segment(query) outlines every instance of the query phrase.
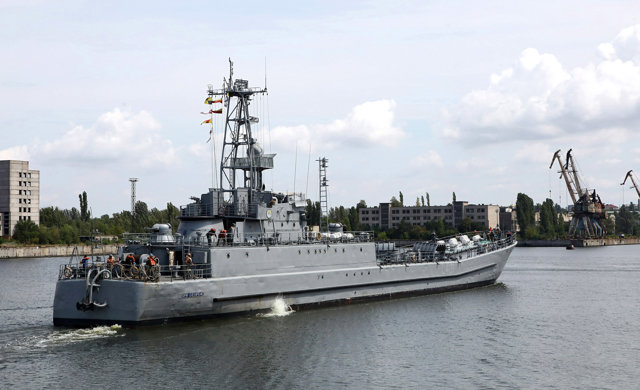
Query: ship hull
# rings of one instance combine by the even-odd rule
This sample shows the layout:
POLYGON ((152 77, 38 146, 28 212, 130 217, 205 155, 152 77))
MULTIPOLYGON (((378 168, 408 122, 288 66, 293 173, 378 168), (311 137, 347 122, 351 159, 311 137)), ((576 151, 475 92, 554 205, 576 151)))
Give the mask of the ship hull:
MULTIPOLYGON (((402 296, 419 295, 459 290, 492 284, 498 279, 515 244, 498 250, 468 258, 450 261, 380 265, 375 261, 375 247, 371 244, 339 244, 322 250, 335 251, 331 257, 318 254, 318 246, 288 246, 272 248, 270 252, 231 248, 219 253, 212 250, 210 256, 212 268, 219 273, 203 279, 150 282, 110 279, 101 280, 93 292, 94 302, 106 303, 105 307, 94 307, 89 310, 82 310, 77 306, 86 294, 86 280, 58 280, 54 302, 54 324, 66 326, 91 326, 101 324, 117 324, 130 326, 207 318, 239 313, 269 311, 278 298, 296 310, 307 308, 402 296), (241 255, 251 260, 256 272, 248 275, 234 274, 234 264, 223 259, 241 255), (317 258, 316 262, 296 261, 305 252, 312 253, 315 248, 317 258), (261 264, 274 263, 274 268, 259 272, 261 264)), ((247 268, 247 262, 241 267, 247 268)))

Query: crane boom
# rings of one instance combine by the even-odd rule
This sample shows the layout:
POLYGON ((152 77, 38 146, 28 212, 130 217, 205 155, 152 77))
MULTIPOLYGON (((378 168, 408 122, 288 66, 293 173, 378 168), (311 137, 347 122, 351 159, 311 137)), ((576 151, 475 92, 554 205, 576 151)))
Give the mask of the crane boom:
MULTIPOLYGON (((561 150, 560 149, 555 152, 550 165, 548 169, 551 169, 553 165, 554 161, 558 160, 558 164, 560 167, 560 172, 565 181, 569 193, 574 204, 577 202, 579 193, 576 189, 576 184, 568 173, 566 165, 562 161, 560 155, 561 150)), ((570 157, 570 150, 567 156, 570 157)))
POLYGON ((569 149, 566 156, 566 168, 570 170, 574 179, 575 188, 579 198, 583 196, 585 192, 581 186, 575 162, 571 153, 573 149, 569 149))
POLYGON ((632 174, 632 170, 629 170, 626 175, 624 181, 620 184, 623 185, 626 183, 627 178, 630 178, 633 185, 633 186, 629 188, 635 188, 635 189, 640 199, 640 190, 632 174))

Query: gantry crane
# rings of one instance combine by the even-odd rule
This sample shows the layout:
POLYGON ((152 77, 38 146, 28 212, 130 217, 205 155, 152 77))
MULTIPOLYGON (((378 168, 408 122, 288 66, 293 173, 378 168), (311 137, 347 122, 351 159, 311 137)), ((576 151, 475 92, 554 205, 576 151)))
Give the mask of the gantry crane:
POLYGON ((633 185, 633 186, 629 188, 635 188, 636 191, 638 195, 639 200, 640 198, 640 190, 632 174, 632 170, 629 170, 626 175, 625 178, 621 184, 622 185, 624 185, 626 182, 627 178, 630 178, 633 185))
POLYGON ((606 235, 606 231, 601 221, 605 218, 604 205, 601 201, 595 190, 591 191, 581 186, 577 168, 570 149, 566 155, 566 162, 563 164, 560 154, 561 150, 557 150, 553 156, 549 169, 553 167, 554 161, 557 161, 560 168, 559 172, 564 179, 570 196, 574 204, 573 211, 573 215, 569 229, 569 235, 573 238, 601 238, 606 235))

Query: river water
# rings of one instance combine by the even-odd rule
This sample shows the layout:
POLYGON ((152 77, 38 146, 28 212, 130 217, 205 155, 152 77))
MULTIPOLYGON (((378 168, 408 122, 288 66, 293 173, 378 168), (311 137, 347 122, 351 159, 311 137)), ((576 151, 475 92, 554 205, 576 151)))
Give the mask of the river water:
POLYGON ((270 315, 248 315, 188 323, 127 329, 116 326, 77 330, 52 327, 52 302, 58 266, 68 260, 63 258, 0 260, 0 388, 160 388, 315 389, 406 389, 443 388, 466 389, 640 389, 640 258, 637 245, 567 250, 563 248, 516 248, 496 285, 452 293, 349 305, 290 313, 275 312, 270 315))

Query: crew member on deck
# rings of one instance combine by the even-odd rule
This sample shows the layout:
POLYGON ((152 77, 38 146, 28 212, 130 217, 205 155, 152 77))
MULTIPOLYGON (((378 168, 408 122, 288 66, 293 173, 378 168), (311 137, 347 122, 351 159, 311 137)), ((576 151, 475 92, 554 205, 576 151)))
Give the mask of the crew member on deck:
POLYGON ((206 235, 207 237, 208 244, 210 247, 212 243, 212 239, 216 234, 216 229, 212 227, 206 235))
POLYGON ((128 265, 132 265, 136 263, 135 258, 133 254, 131 253, 129 253, 126 257, 124 263, 124 264, 128 265))
POLYGON ((220 233, 218 237, 218 244, 222 243, 222 245, 226 245, 226 241, 227 231, 223 229, 220 233))
POLYGON ((89 259, 89 258, 86 254, 81 260, 81 262, 83 269, 86 269, 88 265, 89 259))

